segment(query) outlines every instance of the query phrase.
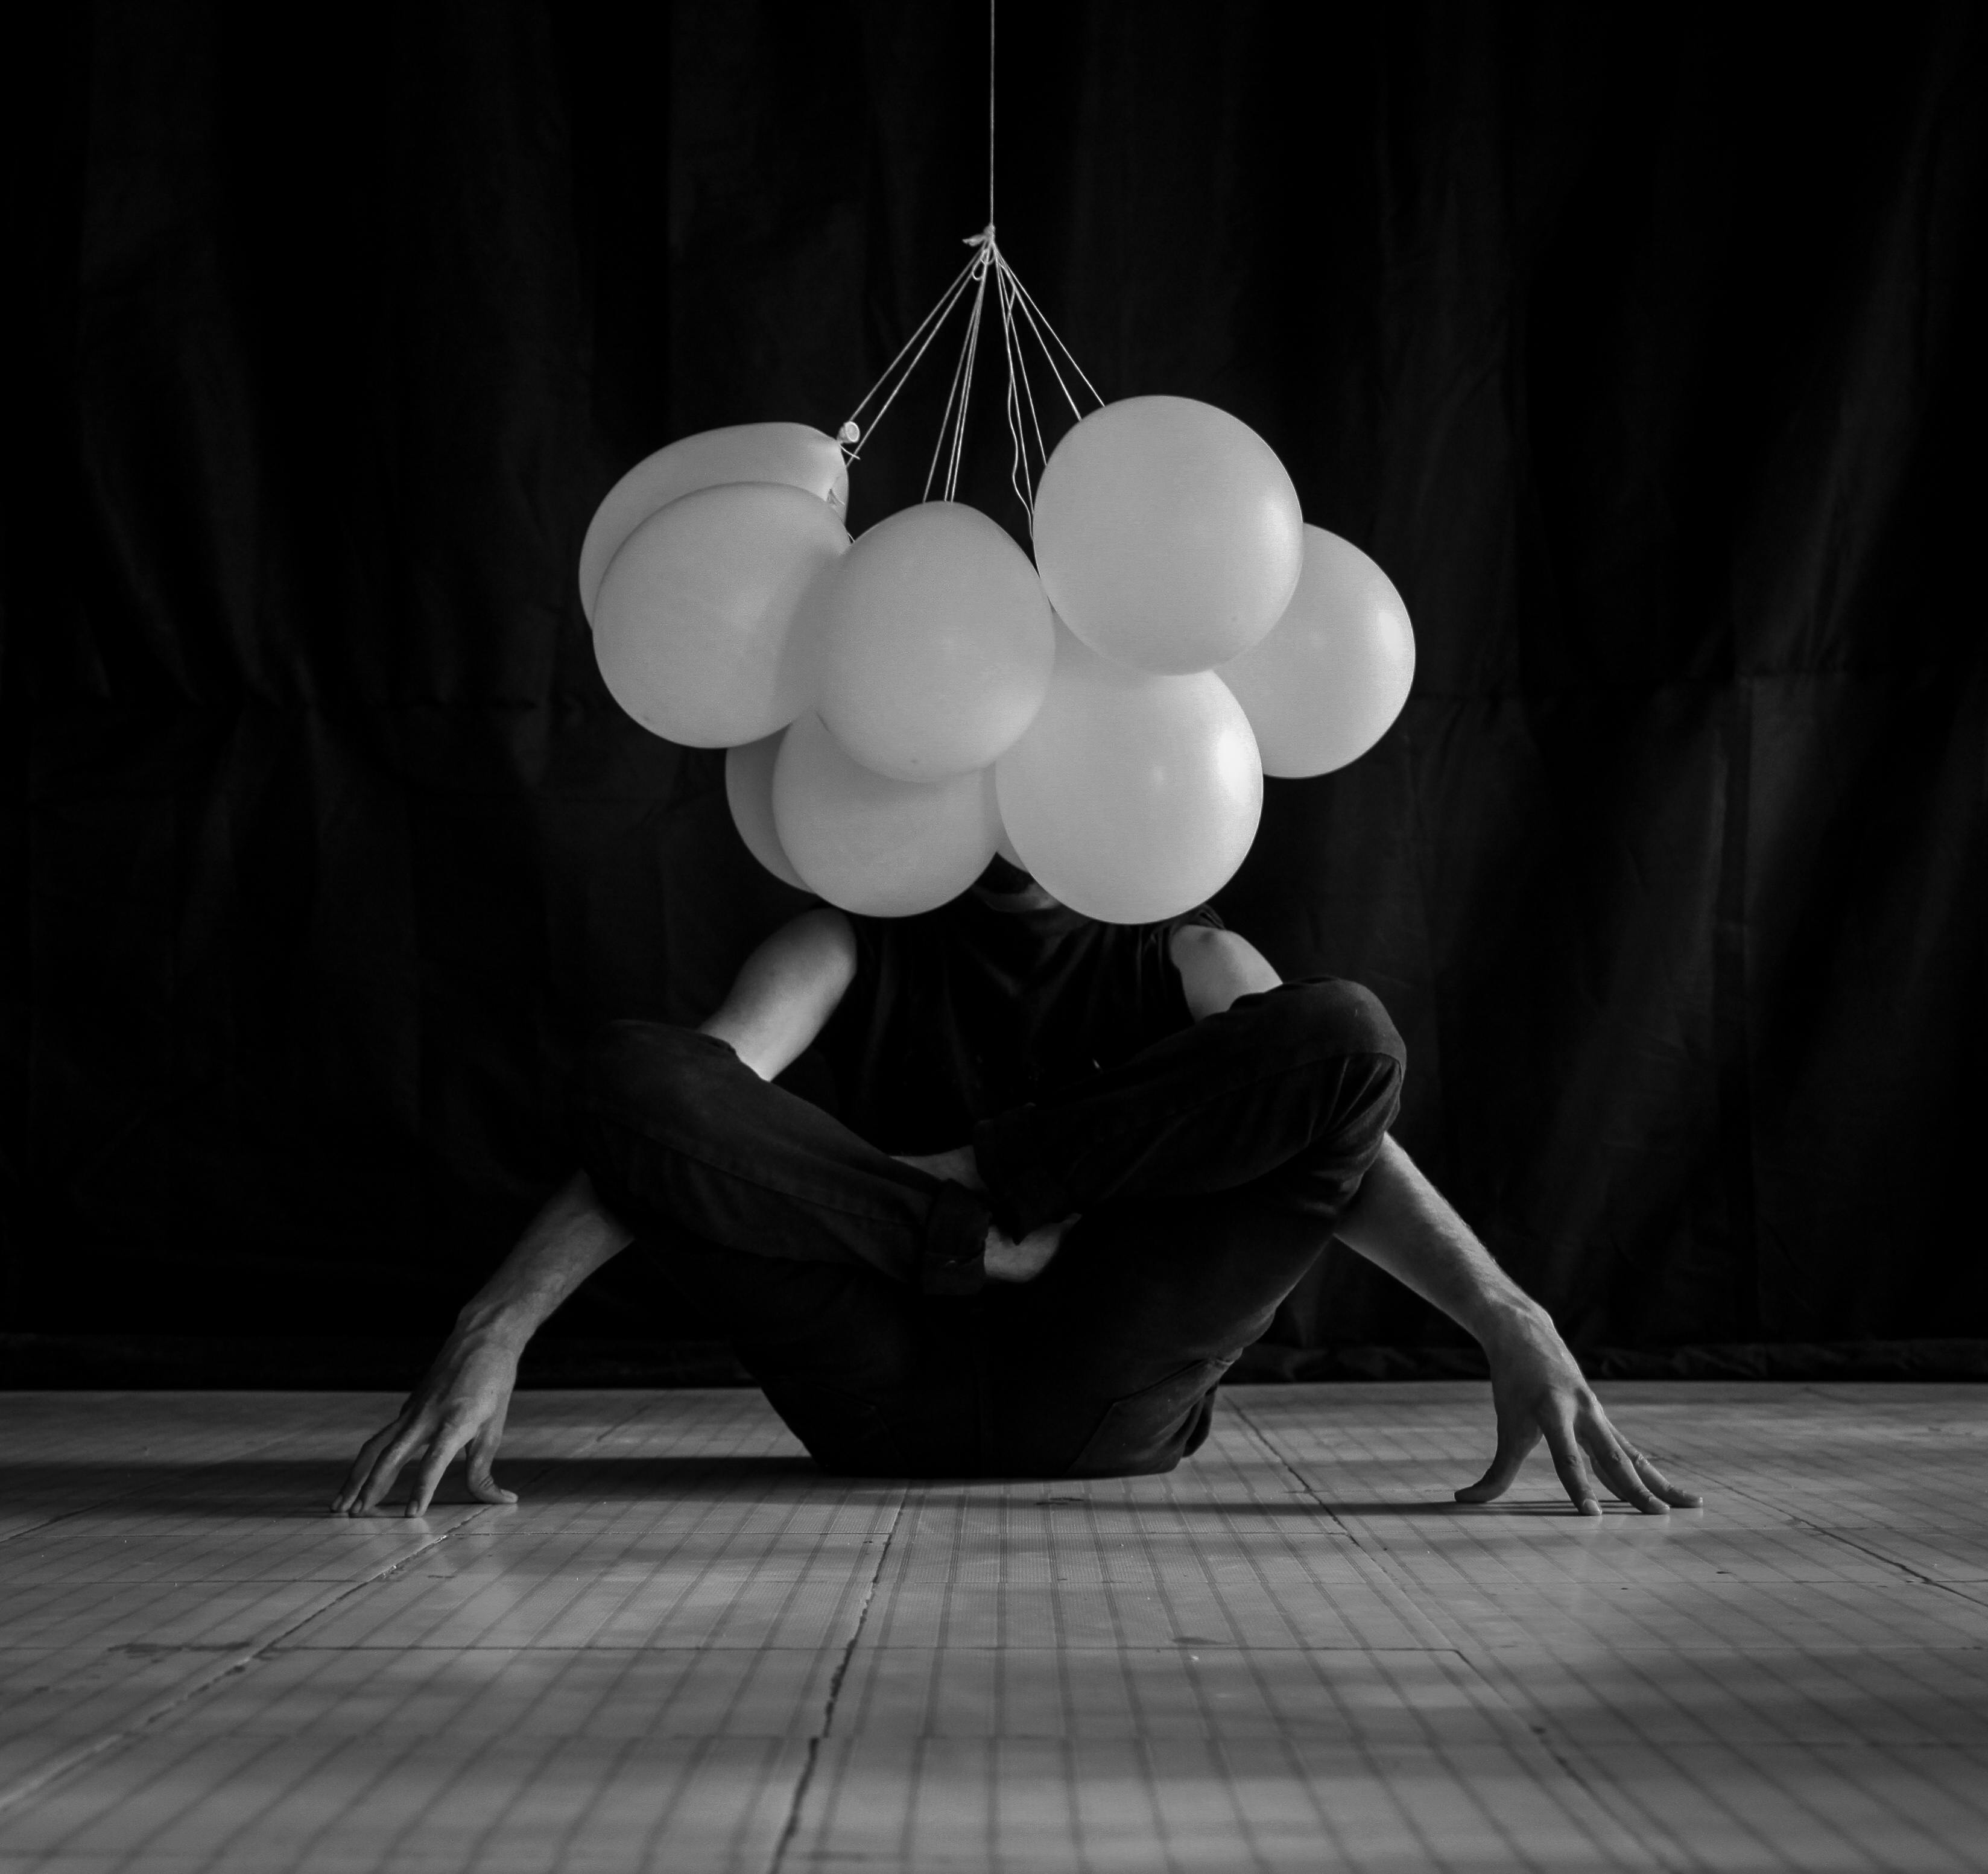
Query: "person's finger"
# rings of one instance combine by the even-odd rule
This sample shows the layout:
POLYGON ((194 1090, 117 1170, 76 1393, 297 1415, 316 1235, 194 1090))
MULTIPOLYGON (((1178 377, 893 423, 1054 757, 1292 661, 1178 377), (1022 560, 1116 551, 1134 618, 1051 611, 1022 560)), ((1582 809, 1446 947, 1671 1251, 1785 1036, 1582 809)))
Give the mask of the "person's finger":
POLYGON ((411 1519, 424 1515, 434 1491, 451 1462, 469 1441, 473 1428, 465 1424, 445 1421, 431 1440, 411 1481, 404 1510, 405 1516, 411 1519))
POLYGON ((1658 1496, 1674 1508, 1693 1508, 1702 1507, 1702 1495, 1672 1485, 1658 1466, 1640 1451, 1625 1447, 1645 1483, 1658 1496))
POLYGON ((370 1476, 350 1513, 362 1515, 372 1514, 390 1490, 401 1470, 416 1451, 424 1447, 432 1436, 433 1426, 424 1419, 403 1426, 375 1460, 370 1476))
POLYGON ((379 1454, 400 1428, 401 1421, 397 1419, 364 1442, 330 1506, 333 1514, 347 1514, 360 1497, 379 1454))
POLYGON ((1617 1495, 1643 1514, 1665 1514, 1668 1507, 1651 1491, 1636 1470, 1628 1452, 1616 1437, 1604 1417, 1591 1420, 1582 1428, 1582 1439, 1597 1468, 1617 1495))
POLYGON ((332 1514, 343 1514, 359 1494, 379 1451, 391 1437, 398 1424, 397 1419, 365 1440, 330 1502, 332 1514))
POLYGON ((496 1484, 492 1470, 495 1456, 500 1445, 509 1406, 501 1409, 479 1429, 470 1444, 468 1454, 467 1483, 472 1496, 486 1504, 510 1504, 517 1503, 517 1494, 496 1484))
POLYGON ((1539 1441, 1540 1433, 1537 1424, 1528 1422, 1516 1427, 1501 1418, 1498 1425, 1496 1446, 1489 1467, 1477 1482, 1454 1491, 1455 1500, 1466 1503, 1491 1502, 1505 1493, 1515 1480, 1526 1458, 1539 1441))
POLYGON ((1600 1516, 1601 1511, 1597 1490, 1568 1416, 1557 1414, 1546 1420, 1542 1428, 1557 1475, 1570 1500, 1582 1516, 1600 1516))

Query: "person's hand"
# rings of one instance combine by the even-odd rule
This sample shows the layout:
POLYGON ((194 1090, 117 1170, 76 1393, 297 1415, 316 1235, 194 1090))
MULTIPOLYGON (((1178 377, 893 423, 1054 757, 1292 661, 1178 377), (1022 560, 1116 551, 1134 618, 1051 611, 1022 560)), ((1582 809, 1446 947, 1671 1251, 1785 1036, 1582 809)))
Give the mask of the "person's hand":
MULTIPOLYGON (((1043 1272, 1060 1249, 1064 1232, 1078 1219, 1075 1214, 1039 1227, 1021 1239, 1012 1239, 990 1222, 985 1241, 983 1266, 988 1280, 1021 1284, 1034 1280, 1043 1272)), ((895 1159, 933 1177, 955 1182, 983 1195, 987 1188, 979 1172, 974 1148, 970 1144, 935 1154, 894 1154, 895 1159)))
POLYGON ((1514 1480, 1526 1455, 1544 1438, 1562 1485, 1581 1515, 1601 1514, 1595 1480, 1597 1472, 1615 1494, 1645 1514, 1664 1514, 1668 1507, 1698 1507, 1702 1498, 1671 1485, 1653 1463, 1616 1431, 1545 1312, 1534 1308, 1515 1313, 1484 1341, 1490 1366, 1496 1422, 1496 1448, 1490 1466, 1479 1482, 1455 1491, 1457 1501, 1486 1503, 1502 1495, 1514 1480))
POLYGON ((1022 1283, 1034 1280, 1044 1271, 1059 1250, 1065 1232, 1079 1219, 1074 1214, 1039 1228, 1019 1240, 1010 1239, 996 1226, 989 1225, 986 1240, 983 1263, 986 1278, 992 1281, 1022 1283))
POLYGON ((516 1495, 497 1486, 492 1473, 518 1372, 518 1350, 509 1341, 485 1329, 459 1328, 451 1335, 396 1419, 366 1442, 330 1507, 335 1515, 374 1514, 409 1460, 418 1460, 409 1488, 404 1514, 411 1518, 424 1514, 441 1476, 458 1453, 468 1449, 467 1484, 472 1497, 485 1504, 513 1504, 516 1495))

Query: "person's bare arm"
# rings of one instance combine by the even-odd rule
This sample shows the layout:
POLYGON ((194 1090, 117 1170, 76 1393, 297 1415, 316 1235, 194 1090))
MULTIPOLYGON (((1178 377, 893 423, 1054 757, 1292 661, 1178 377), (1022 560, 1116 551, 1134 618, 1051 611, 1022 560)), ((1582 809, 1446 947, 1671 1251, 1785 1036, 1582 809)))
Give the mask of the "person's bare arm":
MULTIPOLYGON (((394 1422, 367 1441, 330 1507, 335 1514, 373 1514, 404 1466, 415 1462, 404 1514, 423 1515, 448 1463, 466 1450, 470 1493, 486 1504, 516 1500, 496 1483, 492 1472, 523 1348, 538 1328, 585 1280, 633 1240, 580 1172, 546 1203, 496 1272, 465 1307, 431 1368, 394 1422)), ((727 1042, 754 1072, 770 1081, 813 1040, 845 991, 854 968, 854 934, 841 912, 818 909, 773 932, 749 958, 724 1001, 700 1030, 727 1042)))
POLYGON ((408 1517, 424 1515, 441 1476, 458 1453, 467 1452, 467 1484, 472 1496, 485 1503, 515 1503, 515 1494, 497 1486, 491 1467, 501 1440, 522 1351, 533 1332, 589 1276, 626 1246, 631 1235, 600 1202, 585 1172, 580 1172, 540 1209, 498 1270, 464 1308, 431 1367, 394 1421, 366 1441, 330 1507, 334 1514, 374 1514, 409 1460, 417 1463, 404 1510, 408 1517))
MULTIPOLYGON (((1493 1378, 1497 1431, 1496 1453, 1483 1478, 1456 1493, 1463 1502, 1491 1501, 1510 1487, 1525 1457, 1543 1436, 1564 1487, 1581 1514, 1599 1514, 1590 1460, 1614 1493, 1647 1514, 1699 1504, 1698 1497, 1672 1487, 1654 1464, 1616 1432, 1546 1312, 1509 1277, 1395 1141, 1389 1137, 1335 1233, 1471 1332, 1485 1348, 1493 1378)), ((1281 979, 1265 958, 1236 932, 1186 925, 1175 932, 1171 947, 1192 1013, 1198 1021, 1227 1009, 1239 996, 1276 986, 1281 979)))
POLYGON ((1497 1446, 1483 1477, 1455 1493, 1461 1502, 1486 1503, 1503 1494, 1516 1477, 1526 1456, 1543 1437, 1567 1497, 1584 1516, 1600 1514, 1591 1464, 1615 1493, 1646 1514, 1698 1505, 1700 1497, 1670 1484, 1655 1464, 1615 1430, 1545 1311, 1511 1280, 1395 1140, 1388 1137, 1334 1233, 1462 1326, 1485 1348, 1493 1389, 1497 1446))
POLYGON ((725 1040, 761 1078, 772 1081, 810 1045, 827 1022, 854 977, 857 960, 854 935, 844 913, 823 906, 803 914, 773 933, 749 956, 720 1007, 700 1026, 699 1031, 725 1040))
POLYGON ((1189 1012, 1197 1022, 1223 1012, 1239 996, 1278 987, 1282 979, 1276 970, 1248 941, 1235 932, 1199 925, 1184 925, 1175 930, 1170 940, 1170 955, 1179 974, 1189 1012))

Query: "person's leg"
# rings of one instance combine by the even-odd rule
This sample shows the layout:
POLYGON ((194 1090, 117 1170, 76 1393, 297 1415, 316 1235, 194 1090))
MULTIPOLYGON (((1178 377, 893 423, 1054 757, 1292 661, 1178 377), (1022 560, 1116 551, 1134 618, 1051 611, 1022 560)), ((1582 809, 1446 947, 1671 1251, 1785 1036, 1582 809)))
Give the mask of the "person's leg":
POLYGON ((1059 1218, 1134 1198, 1187 1198, 1239 1189, 1274 1175, 1298 1157, 1336 1168, 1293 1179, 1292 1199, 1318 1207, 1327 1226, 1351 1197, 1379 1142, 1365 1141, 1356 1118, 1372 1103, 1369 1082, 1388 1074, 1393 1098, 1406 1059, 1401 1040, 1378 998, 1356 983, 1317 979, 1242 996, 1226 1011, 1175 1033, 1115 1067, 980 1123, 972 1142, 997 1223, 1014 1236, 1059 1218), (1330 1142, 1350 1125, 1358 1143, 1350 1155, 1334 1154, 1330 1142))
POLYGON ((724 1248, 779 1263, 823 1262, 867 1269, 913 1291, 941 1296, 978 1290, 989 1212, 986 1199, 958 1184, 936 1179, 877 1149, 818 1107, 759 1078, 722 1040, 661 1023, 618 1020, 597 1035, 576 1072, 567 1102, 584 1164, 610 1207, 638 1233, 664 1221, 724 1248))
POLYGON ((975 1148, 992 1139, 989 1181, 996 1206, 1028 1220, 1036 1205, 1064 1205, 1084 1213, 1043 1278, 1025 1288, 989 1296, 990 1464, 1039 1474, 1120 1474, 1168 1469, 1206 1433, 1212 1388, 1320 1253, 1377 1152, 1398 1108, 1405 1054, 1378 1000, 1353 983, 1310 982, 1255 996, 1058 1098, 980 1130, 975 1148))
POLYGON ((977 1285, 988 1215, 986 1199, 878 1152, 820 1108, 758 1078, 722 1041, 664 1024, 618 1022, 601 1032, 576 1073, 568 1105, 576 1145, 603 1200, 638 1236, 628 1253, 657 1255, 671 1285, 718 1324, 786 1422, 826 1468, 864 1474, 955 1472, 971 1466, 975 1433, 974 1393, 956 1323, 962 1305, 945 1297, 977 1285))

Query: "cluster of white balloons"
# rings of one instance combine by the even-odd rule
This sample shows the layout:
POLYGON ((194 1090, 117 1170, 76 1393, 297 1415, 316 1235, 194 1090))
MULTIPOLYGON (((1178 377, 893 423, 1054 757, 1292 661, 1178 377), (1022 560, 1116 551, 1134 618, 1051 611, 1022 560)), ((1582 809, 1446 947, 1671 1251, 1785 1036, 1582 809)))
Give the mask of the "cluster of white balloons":
POLYGON ((1401 598, 1378 565, 1349 543, 1303 521, 1293 484, 1272 450, 1239 420, 1205 403, 1155 395, 1107 404, 1075 425, 1048 460, 1036 494, 1033 562, 993 520, 962 503, 929 501, 891 516, 852 543, 844 527, 847 470, 836 441, 800 424, 745 425, 687 438, 637 464, 601 503, 580 553, 580 583, 603 675, 616 699, 642 726, 681 745, 727 748, 726 784, 733 819, 754 856, 782 879, 857 914, 903 916, 936 907, 969 886, 999 850, 1073 909, 1107 922, 1155 922, 1200 904, 1234 874, 1256 834, 1265 776, 1310 776, 1345 765, 1378 741, 1405 701, 1414 668, 1414 638, 1401 598))

